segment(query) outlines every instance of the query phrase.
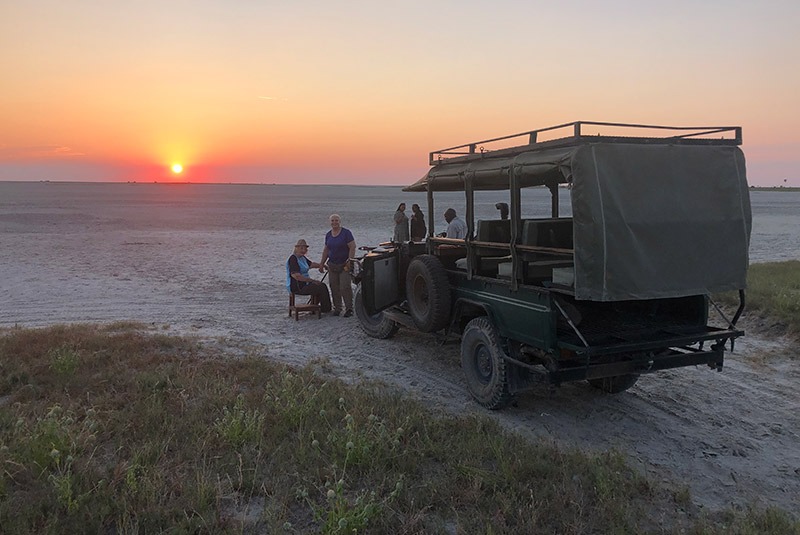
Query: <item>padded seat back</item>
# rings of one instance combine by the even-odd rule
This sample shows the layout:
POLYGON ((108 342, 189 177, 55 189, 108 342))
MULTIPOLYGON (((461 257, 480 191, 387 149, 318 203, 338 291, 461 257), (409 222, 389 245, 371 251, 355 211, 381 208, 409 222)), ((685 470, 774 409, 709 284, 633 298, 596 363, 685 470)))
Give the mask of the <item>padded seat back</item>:
MULTIPOLYGON (((511 234, 510 220, 480 220, 477 222, 476 235, 476 240, 481 241, 510 244, 511 234)), ((508 250, 483 247, 477 247, 476 252, 477 257, 486 256, 503 256, 508 254, 508 250)))
MULTIPOLYGON (((572 218, 557 218, 559 219, 525 220, 523 223, 521 242, 524 245, 565 249, 573 249, 573 222, 572 218)), ((542 258, 553 258, 553 256, 534 253, 524 253, 523 258, 527 260, 536 260, 542 258)))

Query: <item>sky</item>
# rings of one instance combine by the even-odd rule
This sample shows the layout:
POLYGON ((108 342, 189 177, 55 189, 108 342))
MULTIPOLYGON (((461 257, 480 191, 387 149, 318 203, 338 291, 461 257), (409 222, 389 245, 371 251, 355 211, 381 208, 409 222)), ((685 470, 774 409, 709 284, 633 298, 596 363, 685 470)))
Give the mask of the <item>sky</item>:
POLYGON ((0 180, 160 181, 410 185, 427 171, 429 151, 578 120, 692 126, 742 126, 749 183, 757 186, 800 185, 800 1, 724 1, 571 0, 417 1, 138 0, 134 3, 110 0, 0 0, 0 180), (179 175, 170 170, 176 162, 184 167, 179 175))

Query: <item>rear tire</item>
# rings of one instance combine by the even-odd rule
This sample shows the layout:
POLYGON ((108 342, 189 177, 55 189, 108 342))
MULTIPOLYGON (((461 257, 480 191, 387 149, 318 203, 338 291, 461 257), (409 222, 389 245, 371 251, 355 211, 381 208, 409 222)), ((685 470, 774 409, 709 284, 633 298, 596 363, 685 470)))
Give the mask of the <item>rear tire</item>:
POLYGON ((414 257, 410 262, 406 276, 406 296, 409 313, 416 327, 422 332, 436 332, 447 326, 450 318, 451 300, 451 289, 445 268, 435 256, 425 254, 414 257))
POLYGON ((639 376, 638 374, 627 374, 617 376, 594 379, 589 379, 588 382, 591 386, 607 393, 614 394, 622 392, 634 386, 638 380, 639 376))
POLYGON ((486 317, 479 317, 470 321, 463 332, 461 344, 461 361, 469 392, 478 403, 491 410, 496 410, 504 407, 509 404, 513 397, 509 390, 509 365, 505 358, 506 354, 500 343, 500 339, 494 327, 486 317))
POLYGON ((371 337, 381 339, 388 339, 394 336, 398 332, 399 326, 397 323, 389 319, 381 312, 375 315, 369 315, 364 307, 360 286, 359 286, 354 297, 354 307, 357 318, 362 329, 371 337))

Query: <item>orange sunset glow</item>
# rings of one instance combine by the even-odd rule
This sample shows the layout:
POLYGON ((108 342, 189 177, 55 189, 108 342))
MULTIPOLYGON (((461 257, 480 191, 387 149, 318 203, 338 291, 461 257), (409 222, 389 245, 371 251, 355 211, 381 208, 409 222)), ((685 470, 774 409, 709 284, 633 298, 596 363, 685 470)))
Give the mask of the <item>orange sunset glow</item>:
POLYGON ((467 0, 455 6, 437 2, 325 4, 251 2, 226 4, 204 0, 185 6, 148 0, 135 5, 94 3, 78 11, 67 2, 6 2, 0 18, 0 59, 5 67, 0 112, 0 180, 184 180, 212 182, 370 184, 409 184, 425 173, 430 150, 577 120, 676 125, 742 125, 749 180, 754 185, 800 185, 800 110, 800 49, 796 42, 800 5, 795 1, 730 2, 723 11, 712 3, 677 2, 656 4, 621 0, 610 5, 578 1, 548 4, 501 1, 490 5, 467 0), (175 158, 192 162, 191 173, 176 168, 175 158))

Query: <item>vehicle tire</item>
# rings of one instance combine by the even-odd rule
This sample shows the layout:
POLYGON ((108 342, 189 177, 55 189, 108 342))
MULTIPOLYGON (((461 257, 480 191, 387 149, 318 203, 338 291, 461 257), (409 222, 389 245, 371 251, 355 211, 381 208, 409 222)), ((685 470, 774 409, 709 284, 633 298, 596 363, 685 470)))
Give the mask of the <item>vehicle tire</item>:
POLYGON ((626 374, 622 375, 595 379, 589 379, 588 382, 591 386, 607 393, 614 394, 622 392, 634 386, 638 380, 639 376, 638 374, 626 374))
POLYGON ((357 318, 362 329, 371 337, 381 339, 388 339, 394 336, 398 332, 399 326, 397 323, 389 319, 381 312, 374 315, 369 315, 364 307, 360 285, 354 297, 354 307, 357 318))
POLYGON ((469 392, 478 403, 491 410, 497 410, 507 405, 514 398, 509 389, 508 376, 510 371, 508 363, 505 358, 506 354, 500 343, 500 339, 494 327, 486 316, 473 319, 467 325, 463 333, 461 343, 461 361, 469 392))
POLYGON ((450 317, 451 301, 451 289, 445 268, 435 256, 425 254, 415 257, 410 262, 406 276, 406 296, 409 313, 417 329, 423 332, 433 332, 441 330, 448 325, 450 317))

